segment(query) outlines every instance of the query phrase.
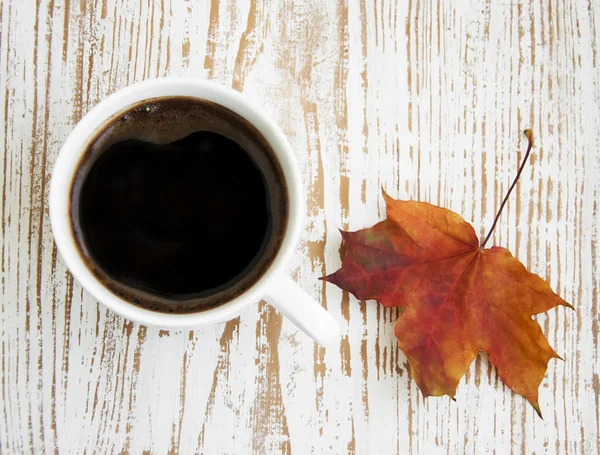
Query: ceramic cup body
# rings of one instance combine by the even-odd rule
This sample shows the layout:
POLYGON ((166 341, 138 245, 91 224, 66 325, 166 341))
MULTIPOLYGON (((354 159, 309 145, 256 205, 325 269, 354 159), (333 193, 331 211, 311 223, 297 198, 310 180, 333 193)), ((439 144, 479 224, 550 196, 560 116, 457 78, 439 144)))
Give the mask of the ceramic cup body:
POLYGON ((59 253, 76 280, 96 299, 110 309, 126 318, 140 323, 169 329, 176 328, 193 328, 203 324, 223 322, 236 317, 243 307, 255 303, 264 298, 319 343, 325 345, 337 338, 340 326, 321 306, 313 300, 290 279, 284 275, 284 268, 287 261, 294 252, 303 226, 304 212, 304 195, 299 171, 294 153, 280 128, 272 121, 265 111, 236 91, 208 81, 192 78, 160 78, 146 81, 129 86, 113 94, 98 104, 82 118, 65 141, 56 162, 51 181, 49 205, 52 229, 59 253), (235 298, 219 306, 200 312, 185 314, 165 313, 148 310, 133 304, 117 296, 101 283, 87 266, 80 253, 71 226, 70 193, 80 160, 90 143, 115 115, 147 100, 179 96, 196 98, 216 103, 238 114, 254 126, 269 143, 281 166, 288 191, 288 221, 279 251, 271 264, 253 286, 235 298))

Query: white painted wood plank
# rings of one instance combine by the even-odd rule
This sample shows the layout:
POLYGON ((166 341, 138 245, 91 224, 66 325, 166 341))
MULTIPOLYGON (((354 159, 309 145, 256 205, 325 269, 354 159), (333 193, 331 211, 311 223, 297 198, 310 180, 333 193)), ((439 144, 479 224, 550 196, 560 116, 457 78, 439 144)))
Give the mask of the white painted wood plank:
POLYGON ((597 47, 600 7, 585 0, 544 4, 474 0, 459 2, 364 0, 313 2, 240 1, 8 0, 0 5, 0 136, 1 225, 0 332, 0 453, 341 453, 598 453, 600 379, 598 314, 600 161, 600 76, 597 47), (103 309, 71 279, 53 245, 46 205, 49 177, 62 141, 81 116, 103 97, 135 81, 166 75, 189 75, 209 78, 233 87, 264 106, 285 131, 296 152, 307 188, 307 226, 289 271, 300 284, 348 324, 339 346, 321 350, 264 304, 249 308, 236 321, 191 332, 165 332, 129 323, 103 309), (445 398, 423 400, 392 334, 397 311, 358 301, 318 278, 337 269, 341 262, 339 227, 353 229, 369 226, 384 216, 380 187, 395 196, 441 204, 463 214, 483 236, 516 170, 524 143, 520 133, 526 127, 533 128, 537 146, 494 236, 494 242, 507 247, 576 307, 576 312, 558 309, 538 318, 552 345, 566 360, 551 362, 539 395, 545 420, 540 420, 522 397, 511 394, 481 355, 459 387, 456 404, 445 398))

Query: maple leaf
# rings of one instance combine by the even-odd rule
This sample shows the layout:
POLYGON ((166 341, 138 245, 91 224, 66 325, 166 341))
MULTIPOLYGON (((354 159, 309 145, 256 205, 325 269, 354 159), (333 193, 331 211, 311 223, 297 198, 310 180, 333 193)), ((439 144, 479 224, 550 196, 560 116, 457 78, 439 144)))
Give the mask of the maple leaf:
MULTIPOLYGON (((455 212, 423 202, 395 200, 384 193, 388 219, 370 228, 354 232, 341 232, 347 248, 342 268, 323 279, 353 293, 359 299, 375 299, 387 307, 396 306, 402 308, 394 330, 400 346, 408 360, 412 375, 425 396, 454 395, 459 382, 480 350, 485 351, 506 385, 527 398, 541 417, 538 401, 538 389, 551 358, 560 358, 550 346, 539 325, 532 316, 560 305, 571 306, 551 290, 544 280, 527 270, 507 249, 499 247, 484 248, 509 194, 509 190, 490 232, 481 246, 472 226, 455 212)), ((527 131, 529 142, 528 155, 532 146, 531 134, 527 131)))

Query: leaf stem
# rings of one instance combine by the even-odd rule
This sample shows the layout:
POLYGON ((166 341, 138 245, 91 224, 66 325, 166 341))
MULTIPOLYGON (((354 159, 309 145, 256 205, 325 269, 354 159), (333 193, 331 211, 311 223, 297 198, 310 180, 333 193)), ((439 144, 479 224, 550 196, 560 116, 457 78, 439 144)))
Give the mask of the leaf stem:
POLYGON ((526 129, 524 133, 528 141, 528 145, 526 153, 520 166, 518 172, 503 201, 497 213, 493 223, 487 235, 480 248, 483 249, 491 236, 495 228, 499 218, 506 203, 522 172, 530 154, 531 150, 533 146, 533 137, 531 129, 526 129))

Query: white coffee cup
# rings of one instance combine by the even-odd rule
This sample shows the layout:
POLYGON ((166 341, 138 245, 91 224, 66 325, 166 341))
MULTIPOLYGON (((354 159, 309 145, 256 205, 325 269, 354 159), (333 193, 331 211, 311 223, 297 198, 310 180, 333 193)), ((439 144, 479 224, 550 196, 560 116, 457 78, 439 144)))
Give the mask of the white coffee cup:
POLYGON ((96 299, 110 309, 128 319, 144 324, 169 329, 197 327, 204 324, 227 321, 237 316, 241 309, 263 298, 323 347, 339 338, 339 324, 327 311, 284 273, 285 264, 295 250, 303 224, 305 210, 301 178, 294 153, 283 133, 264 110, 234 90, 208 81, 192 78, 159 78, 131 85, 111 95, 88 112, 75 127, 65 142, 56 161, 51 181, 49 204, 52 229, 58 250, 68 268, 79 283, 96 299), (178 96, 191 97, 216 103, 238 114, 252 124, 266 139, 275 153, 283 171, 288 191, 288 220, 281 246, 274 260, 254 285, 233 299, 219 306, 199 312, 183 314, 158 312, 146 309, 131 303, 116 295, 99 281, 86 264, 79 251, 72 228, 70 209, 70 191, 80 160, 90 143, 115 115, 146 100, 178 96))

